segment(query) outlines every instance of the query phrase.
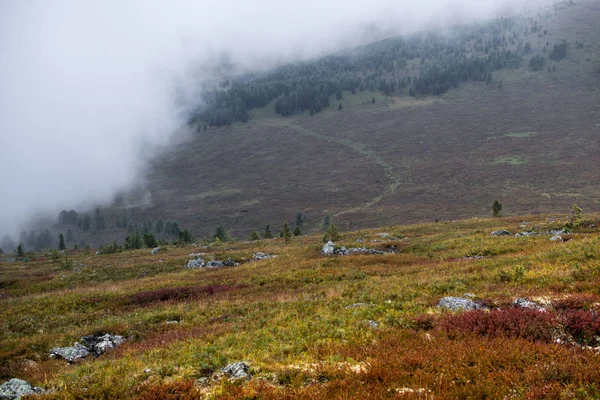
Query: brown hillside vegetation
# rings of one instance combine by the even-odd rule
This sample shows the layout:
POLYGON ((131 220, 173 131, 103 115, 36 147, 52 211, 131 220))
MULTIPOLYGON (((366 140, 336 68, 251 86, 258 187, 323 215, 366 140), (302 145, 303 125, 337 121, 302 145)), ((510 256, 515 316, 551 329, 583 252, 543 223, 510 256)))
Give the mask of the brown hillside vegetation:
POLYGON ((285 245, 282 239, 247 242, 217 243, 204 248, 170 246, 153 255, 149 249, 103 255, 81 250, 69 252, 69 261, 28 253, 28 261, 3 260, 0 264, 0 382, 15 376, 50 390, 39 399, 257 399, 390 398, 451 399, 514 398, 547 399, 600 398, 600 315, 600 235, 598 215, 570 222, 566 216, 537 216, 515 218, 476 219, 345 232, 336 244, 350 248, 362 246, 392 252, 387 254, 321 255, 322 236, 298 236, 285 245), (121 335, 127 340, 115 350, 72 364, 49 358, 50 348, 73 345, 81 336, 102 333, 121 335), (436 306, 444 296, 468 297, 485 309, 452 313, 436 306), (210 269, 187 269, 183 266, 199 251, 204 259, 235 260, 239 266, 210 269), (251 380, 230 381, 218 372, 227 365, 242 360, 250 365, 251 380), (575 224, 570 233, 562 234, 563 241, 551 241, 549 231, 564 228, 567 223, 575 224), (501 228, 513 233, 534 230, 541 234, 519 237, 490 235, 501 228), (536 303, 530 308, 518 308, 511 304, 519 297, 536 303), (253 262, 253 253, 261 251, 279 256, 253 262))
POLYGON ((343 111, 334 106, 312 117, 306 113, 290 117, 275 116, 271 106, 252 112, 248 123, 219 128, 210 128, 178 146, 156 163, 149 175, 151 206, 135 211, 139 219, 160 217, 175 219, 198 235, 210 234, 219 223, 239 237, 246 237, 250 231, 293 219, 298 209, 306 215, 311 229, 318 227, 325 214, 333 215, 335 221, 346 229, 394 223, 420 222, 488 215, 491 203, 498 198, 510 214, 557 212, 576 203, 589 210, 594 208, 597 198, 596 177, 600 174, 597 151, 600 128, 600 66, 600 9, 595 1, 583 1, 555 15, 541 16, 538 21, 549 31, 546 36, 530 35, 532 55, 565 40, 569 42, 567 57, 559 62, 548 61, 557 71, 532 71, 526 58, 519 69, 504 69, 494 73, 493 83, 477 82, 465 83, 442 96, 413 99, 405 93, 391 97, 372 92, 343 93, 343 111))

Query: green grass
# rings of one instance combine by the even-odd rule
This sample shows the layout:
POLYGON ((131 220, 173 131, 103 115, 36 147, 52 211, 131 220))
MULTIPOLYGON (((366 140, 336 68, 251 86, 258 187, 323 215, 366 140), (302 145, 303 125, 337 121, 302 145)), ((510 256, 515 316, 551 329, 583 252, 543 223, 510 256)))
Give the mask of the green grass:
POLYGON ((0 282, 12 282, 1 286, 3 317, 0 327, 0 379, 19 377, 56 391, 45 398, 148 398, 143 394, 185 390, 197 398, 203 393, 211 398, 241 398, 259 395, 265 398, 382 398, 383 394, 404 388, 427 388, 438 398, 503 396, 514 390, 568 394, 579 389, 592 394, 595 375, 583 371, 598 371, 600 356, 563 345, 533 342, 519 337, 449 336, 436 328, 445 316, 434 306, 442 296, 471 293, 502 309, 518 296, 549 301, 586 295, 595 302, 600 281, 600 225, 596 216, 588 216, 563 243, 550 242, 548 235, 523 238, 490 236, 491 230, 506 229, 517 232, 523 220, 543 231, 562 227, 567 215, 484 219, 389 227, 344 233, 339 245, 356 246, 358 237, 369 247, 384 248, 394 244, 397 254, 326 257, 320 255, 321 235, 296 237, 286 246, 281 239, 228 243, 203 249, 206 258, 248 260, 255 250, 279 255, 275 259, 245 263, 237 267, 212 270, 186 270, 183 266, 194 247, 172 248, 153 256, 148 249, 101 256, 72 251, 75 268, 63 269, 35 253, 27 263, 1 262, 0 282), (49 348, 73 344, 80 336, 96 332, 109 332, 129 338, 117 351, 73 365, 47 358, 49 348), (246 384, 210 381, 203 387, 198 381, 232 361, 250 361, 255 379, 246 384), (487 370, 483 379, 468 379, 469 370, 487 370), (556 363, 566 369, 542 376, 538 374, 556 363), (188 298, 174 296, 185 288, 198 294, 188 298), (377 321, 378 329, 369 328, 367 321, 377 321), (346 309, 354 303, 365 303, 363 307, 346 309), (458 378, 465 380, 458 387, 451 382, 458 378), (156 295, 160 293, 170 293, 171 300, 156 295), (391 234, 383 240, 380 232, 391 234))

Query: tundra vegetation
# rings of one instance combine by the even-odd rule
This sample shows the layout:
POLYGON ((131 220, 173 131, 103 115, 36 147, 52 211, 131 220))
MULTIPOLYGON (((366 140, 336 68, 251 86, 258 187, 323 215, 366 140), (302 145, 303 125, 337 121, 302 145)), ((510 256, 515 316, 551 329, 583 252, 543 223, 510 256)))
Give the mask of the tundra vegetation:
POLYGON ((223 241, 200 248, 193 244, 163 245, 156 254, 147 248, 104 254, 83 250, 65 250, 66 257, 31 252, 16 260, 12 253, 0 257, 0 382, 16 377, 48 390, 38 399, 196 399, 260 399, 506 398, 551 399, 600 398, 600 315, 600 216, 573 210, 575 214, 485 218, 338 232, 336 246, 382 249, 386 254, 322 255, 323 233, 280 238, 245 241, 223 241), (107 334, 122 336, 126 340, 118 347, 71 364, 48 356, 50 349, 72 345, 86 335, 107 334), (467 297, 481 309, 451 312, 436 306, 446 296, 467 297), (247 363, 251 379, 228 380, 221 368, 239 361, 247 363), (186 269, 186 262, 199 257, 238 266, 186 269), (502 230, 529 235, 492 236, 490 232, 502 230), (529 308, 512 305, 517 297, 533 303, 529 308), (549 231, 560 231, 561 239, 551 241, 549 231))

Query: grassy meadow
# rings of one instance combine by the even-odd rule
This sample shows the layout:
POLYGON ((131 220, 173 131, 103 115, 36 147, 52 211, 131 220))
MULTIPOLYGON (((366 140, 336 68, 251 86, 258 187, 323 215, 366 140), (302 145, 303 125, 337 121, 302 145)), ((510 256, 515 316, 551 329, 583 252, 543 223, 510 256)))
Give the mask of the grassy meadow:
POLYGON ((0 264, 0 381, 18 377, 50 390, 39 399, 296 399, 400 398, 437 399, 527 398, 542 399, 600 398, 600 353, 593 348, 600 345, 600 318, 596 312, 600 299, 600 232, 597 216, 587 216, 560 242, 549 241, 550 235, 519 237, 493 237, 489 232, 500 229, 516 232, 532 230, 547 231, 565 226, 567 215, 475 219, 344 232, 337 244, 349 247, 396 248, 396 254, 322 256, 322 236, 298 236, 286 245, 282 239, 226 243, 205 248, 168 246, 153 256, 148 249, 105 255, 78 250, 54 259, 44 254, 29 254, 27 262, 5 259, 0 264), (122 346, 101 356, 73 364, 49 358, 48 351, 53 347, 73 345, 83 335, 97 333, 122 334, 127 340, 122 346), (445 312, 435 306, 443 296, 462 296, 468 292, 491 311, 445 312), (191 252, 205 252, 204 259, 233 260, 241 265, 216 269, 184 269, 191 252), (246 360, 253 376, 249 381, 228 381, 217 374, 226 364, 246 360), (513 300, 522 296, 547 308, 547 312, 510 307, 513 300), (277 254, 277 258, 251 262, 256 251, 277 254))

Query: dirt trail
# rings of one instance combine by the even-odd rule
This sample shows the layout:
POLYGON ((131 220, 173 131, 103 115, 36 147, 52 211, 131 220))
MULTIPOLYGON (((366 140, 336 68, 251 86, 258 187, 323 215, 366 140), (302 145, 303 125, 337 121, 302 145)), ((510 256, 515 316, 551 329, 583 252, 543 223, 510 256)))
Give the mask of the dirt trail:
POLYGON ((393 166, 381 157, 376 152, 367 149, 367 145, 347 139, 325 135, 315 131, 294 124, 290 122, 276 119, 269 119, 260 121, 272 127, 284 128, 305 136, 316 138, 331 143, 335 143, 347 147, 366 158, 372 163, 382 168, 386 176, 391 182, 382 193, 376 196, 366 203, 332 214, 336 217, 361 211, 370 207, 380 202, 385 196, 393 194, 400 185, 400 180, 393 170, 393 166))

